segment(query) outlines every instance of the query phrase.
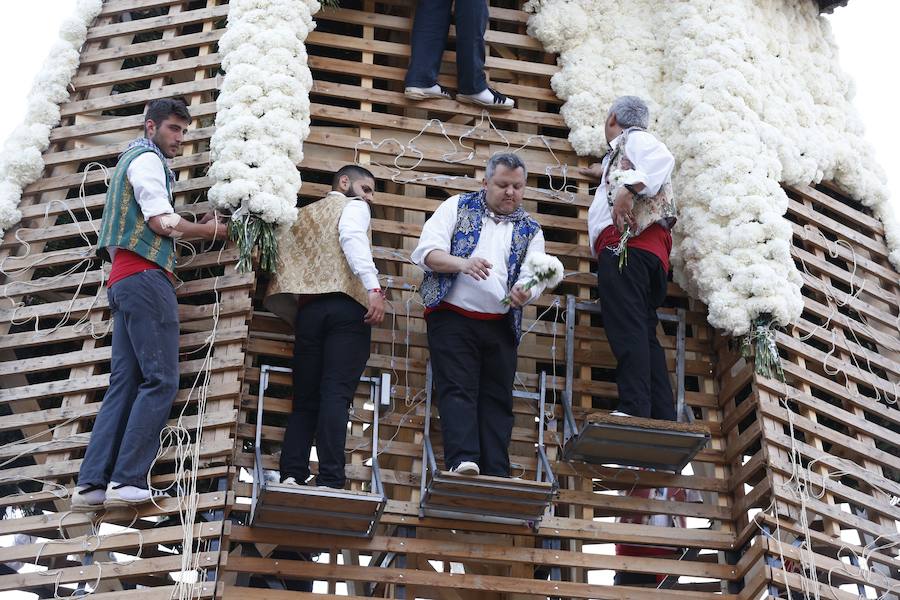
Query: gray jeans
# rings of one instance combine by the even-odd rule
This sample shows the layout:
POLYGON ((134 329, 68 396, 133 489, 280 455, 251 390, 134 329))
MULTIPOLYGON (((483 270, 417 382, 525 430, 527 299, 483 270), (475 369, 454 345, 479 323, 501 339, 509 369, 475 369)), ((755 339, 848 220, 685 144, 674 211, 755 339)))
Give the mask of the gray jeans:
POLYGON ((172 284, 162 270, 151 270, 135 274, 118 281, 107 291, 114 322, 112 344, 110 384, 95 422, 78 478, 78 484, 106 486, 110 481, 142 488, 147 488, 147 474, 159 448, 159 434, 166 422, 179 387, 178 345, 179 341, 178 304, 172 284))

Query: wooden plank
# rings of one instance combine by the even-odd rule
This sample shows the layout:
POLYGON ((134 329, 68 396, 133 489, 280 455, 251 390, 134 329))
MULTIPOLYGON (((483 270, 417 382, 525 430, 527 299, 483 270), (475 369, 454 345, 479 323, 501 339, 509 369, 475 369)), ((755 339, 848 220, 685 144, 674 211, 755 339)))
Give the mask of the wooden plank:
MULTIPOLYGON (((441 573, 430 573, 409 569, 384 568, 372 569, 361 567, 318 564, 307 561, 297 561, 262 559, 242 557, 229 557, 227 565, 228 569, 240 572, 275 575, 281 577, 350 580, 373 582, 387 582, 406 585, 424 585, 442 588, 464 589, 514 593, 526 593, 550 596, 556 594, 571 598, 617 599, 622 598, 647 599, 670 598, 705 598, 706 595, 693 592, 646 590, 635 588, 624 589, 615 587, 553 581, 525 580, 494 576, 441 573)), ((725 600, 736 600, 736 596, 718 593, 715 597, 725 600)))
POLYGON ((114 37, 134 34, 161 29, 171 29, 226 17, 229 9, 227 4, 210 9, 204 9, 190 10, 171 15, 140 19, 107 25, 92 26, 88 30, 87 41, 98 41, 114 37))
MULTIPOLYGON (((49 575, 44 572, 18 573, 14 575, 0 576, 0 590, 11 590, 22 591, 47 585, 56 582, 62 584, 84 582, 88 583, 113 578, 124 578, 161 572, 179 571, 181 567, 181 556, 173 556, 138 560, 119 563, 104 563, 101 568, 96 565, 71 567, 56 569, 49 575)), ((215 565, 218 558, 218 552, 205 552, 200 554, 201 565, 215 565)))
MULTIPOLYGON (((649 559, 638 561, 617 556, 535 548, 512 547, 493 543, 475 543, 438 539, 401 538, 386 536, 376 536, 369 540, 337 540, 332 536, 304 534, 304 548, 313 549, 333 548, 337 546, 355 549, 366 553, 399 552, 439 557, 443 560, 470 561, 487 561, 502 564, 512 562, 524 564, 557 564, 563 566, 580 566, 592 569, 619 569, 637 572, 673 574, 728 579, 736 575, 734 567, 700 562, 663 559, 649 559)), ((249 527, 235 526, 230 533, 232 541, 261 542, 288 545, 296 544, 296 535, 286 531, 275 532, 261 531, 249 527)))
MULTIPOLYGON (((18 533, 37 535, 56 530, 62 525, 70 526, 91 524, 90 514, 81 513, 61 512, 59 513, 46 513, 30 517, 24 517, 17 519, 6 519, 0 520, 0 535, 10 535, 18 533)), ((179 513, 179 500, 173 497, 156 498, 155 503, 144 504, 135 510, 130 508, 122 508, 107 512, 104 517, 104 521, 108 523, 120 523, 126 525, 135 521, 135 511, 139 519, 147 517, 171 515, 179 513)), ((198 510, 211 510, 223 508, 227 500, 227 494, 223 491, 198 494, 197 499, 198 510)))
MULTIPOLYGON (((155 544, 169 544, 182 542, 184 531, 180 525, 142 531, 127 531, 97 535, 92 534, 70 539, 27 544, 21 544, 0 548, 0 560, 4 563, 12 561, 31 562, 39 556, 43 559, 83 553, 87 547, 92 553, 103 550, 116 551, 127 551, 145 547, 150 548, 155 544)), ((223 533, 225 522, 220 521, 194 524, 193 535, 198 539, 207 539, 217 537, 223 533)))

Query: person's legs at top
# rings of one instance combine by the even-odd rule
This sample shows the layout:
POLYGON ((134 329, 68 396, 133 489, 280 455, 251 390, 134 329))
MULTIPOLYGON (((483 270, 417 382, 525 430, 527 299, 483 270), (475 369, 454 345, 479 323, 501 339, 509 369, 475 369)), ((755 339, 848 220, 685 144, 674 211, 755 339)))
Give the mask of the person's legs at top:
POLYGON ((514 106, 514 101, 488 86, 484 70, 486 57, 485 35, 489 22, 489 12, 487 0, 456 0, 455 9, 457 73, 459 93, 457 99, 462 102, 473 104, 492 109, 508 109, 514 106))
POLYGON ((617 363, 616 376, 619 399, 617 410, 631 416, 650 417, 650 360, 648 343, 647 320, 649 285, 646 275, 646 264, 634 256, 642 250, 629 248, 629 261, 620 272, 618 265, 618 257, 610 249, 604 249, 598 257, 598 291, 604 328, 617 363))
POLYGON ((411 35, 411 53, 409 65, 405 80, 406 89, 405 94, 408 98, 419 100, 430 98, 450 98, 448 94, 437 84, 444 50, 446 46, 451 20, 451 10, 452 0, 418 0, 411 35))
POLYGON ((478 428, 478 392, 482 358, 477 329, 481 324, 449 310, 440 310, 426 316, 428 341, 443 440, 445 469, 452 470, 464 462, 479 463, 481 453, 478 428))
POLYGON ((476 94, 484 90, 488 87, 484 71, 486 54, 484 36, 489 22, 487 0, 456 0, 454 15, 456 30, 456 53, 458 88, 461 94, 476 94))
POLYGON ((345 482, 345 449, 349 408, 370 354, 371 340, 371 326, 364 322, 366 309, 348 296, 338 294, 327 298, 326 302, 328 309, 324 319, 323 365, 319 389, 321 397, 319 408, 316 442, 319 470, 316 480, 317 485, 343 489, 345 482))

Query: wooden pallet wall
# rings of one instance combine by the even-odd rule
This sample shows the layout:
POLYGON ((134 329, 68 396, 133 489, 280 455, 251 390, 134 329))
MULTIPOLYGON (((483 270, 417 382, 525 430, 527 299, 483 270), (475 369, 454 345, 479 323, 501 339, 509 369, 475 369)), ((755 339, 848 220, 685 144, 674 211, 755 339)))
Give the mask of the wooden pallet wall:
MULTIPOLYGON (((694 464, 694 474, 676 476, 553 462, 562 487, 554 513, 544 520, 539 530, 460 519, 417 518, 427 347, 419 293, 420 270, 407 262, 425 219, 448 196, 479 188, 485 161, 492 153, 510 148, 525 156, 530 172, 526 203, 544 227, 549 252, 560 256, 571 274, 553 295, 543 296, 525 315, 527 333, 520 347, 517 386, 534 391, 541 370, 548 373, 549 402, 556 407, 548 438, 550 457, 556 459, 562 439, 561 395, 565 372, 565 293, 590 300, 594 286, 585 222, 592 195, 575 167, 588 164, 573 154, 548 78, 556 71, 555 58, 525 33, 526 16, 515 3, 491 2, 488 67, 492 84, 518 101, 515 111, 491 114, 490 124, 477 109, 444 99, 412 104, 402 96, 413 2, 389 2, 342 2, 342 9, 321 11, 307 45, 314 77, 312 133, 304 146, 302 203, 319 198, 329 189, 330 174, 355 158, 368 165, 378 178, 373 224, 376 256, 391 305, 385 324, 374 331, 369 373, 390 372, 394 382, 392 411, 382 417, 380 468, 391 500, 374 539, 365 541, 264 530, 235 524, 229 537, 232 550, 226 565, 226 597, 266 597, 277 588, 303 589, 303 582, 316 580, 316 592, 413 598, 644 597, 718 594, 740 578, 723 554, 732 550, 733 529, 723 422, 712 365, 714 332, 705 322, 705 311, 672 285, 667 309, 688 308, 687 401, 713 431, 714 441, 694 464), (680 562, 675 554, 658 559, 620 559, 610 555, 612 543, 662 543, 674 540, 703 554, 680 562), (678 486, 700 491, 705 504, 635 501, 616 492, 644 486, 678 486), (614 569, 671 575, 675 590, 657 591, 601 585, 614 569), (692 529, 680 530, 614 523, 615 517, 627 513, 673 512, 691 517, 692 529), (399 160, 400 144, 412 144, 422 153, 408 150, 399 160), (560 581, 547 580, 553 566, 559 571, 560 581), (565 184, 572 193, 551 193, 565 184), (270 588, 255 592, 246 585, 270 588)), ((244 443, 235 458, 236 465, 251 468, 260 366, 267 364, 290 366, 292 331, 260 306, 266 279, 260 278, 256 294, 238 436, 244 443)), ((576 378, 577 414, 615 406, 614 362, 599 321, 579 314, 577 326, 576 378)), ((263 434, 267 468, 274 469, 290 403, 290 377, 274 375, 267 396, 263 434)), ((370 478, 371 445, 366 441, 371 415, 361 394, 354 405, 348 448, 348 474, 358 489, 370 478)), ((517 475, 534 478, 537 409, 531 404, 517 400, 511 457, 517 475)), ((232 518, 246 523, 250 485, 236 480, 232 518)), ((447 52, 440 84, 454 88, 453 52, 447 52)), ((659 329, 674 373, 675 331, 659 329)))
MULTIPOLYGON (((124 509, 90 517, 69 512, 69 499, 93 425, 109 381, 110 317, 100 261, 90 260, 105 196, 104 174, 89 163, 112 167, 127 142, 141 134, 141 113, 148 98, 178 93, 190 104, 195 120, 181 156, 172 162, 176 172, 175 203, 183 217, 202 215, 208 208, 205 175, 217 77, 215 46, 228 7, 211 0, 196 2, 108 1, 90 30, 69 100, 61 105, 63 121, 52 133, 43 177, 25 190, 22 203, 23 220, 17 230, 7 232, 0 246, 2 306, 0 310, 0 424, 4 441, 0 478, 6 518, 0 522, 0 535, 16 534, 16 545, 1 549, 0 591, 20 590, 51 598, 78 590, 94 592, 96 597, 170 597, 175 581, 168 573, 181 570, 183 552, 199 552, 199 565, 212 576, 218 566, 220 537, 226 530, 227 483, 236 426, 236 404, 242 377, 254 274, 236 274, 234 249, 193 243, 194 251, 181 247, 178 270, 181 331, 181 385, 169 423, 173 426, 184 412, 183 426, 195 432, 200 391, 207 397, 202 439, 192 432, 190 452, 199 443, 197 522, 183 525, 194 528, 195 546, 185 550, 179 504, 173 496, 136 512, 124 509), (194 385, 199 373, 209 371, 209 385, 194 385), (203 365, 209 349, 211 364, 203 365)), ((153 484, 160 488, 174 482, 175 453, 170 449, 153 470, 153 484)), ((194 592, 201 597, 214 595, 215 579, 203 576, 194 592)))
POLYGON ((787 382, 747 376, 747 367, 739 367, 732 389, 741 388, 734 416, 742 421, 741 453, 750 458, 742 468, 740 481, 754 488, 735 504, 741 509, 746 536, 763 534, 759 547, 767 557, 767 569, 759 571, 748 589, 768 588, 771 594, 823 593, 839 598, 895 598, 900 580, 900 506, 900 411, 897 404, 900 374, 900 277, 888 261, 883 228, 867 209, 830 186, 787 188, 790 199, 788 214, 794 229, 793 258, 803 274, 805 309, 800 321, 788 331, 777 334, 787 382))
MULTIPOLYGON (((709 425, 713 439, 684 474, 665 474, 556 462, 562 431, 561 397, 565 371, 565 293, 586 301, 594 294, 585 224, 592 191, 575 171, 588 162, 573 155, 550 81, 556 61, 524 32, 527 16, 513 0, 491 0, 488 71, 495 88, 517 99, 517 109, 485 119, 477 109, 444 99, 411 104, 403 96, 413 0, 343 0, 341 9, 323 9, 307 42, 313 76, 311 134, 304 146, 302 204, 323 196, 337 167, 359 160, 378 176, 373 223, 375 254, 391 304, 385 323, 374 331, 368 373, 391 372, 393 407, 381 418, 380 463, 390 503, 373 540, 333 538, 248 527, 248 499, 260 366, 290 364, 293 332, 261 306, 268 278, 234 273, 234 247, 205 249, 181 266, 182 387, 175 411, 185 405, 217 312, 211 380, 202 452, 199 535, 204 566, 197 594, 242 598, 306 598, 304 582, 315 581, 315 594, 444 599, 757 597, 765 591, 802 590, 813 574, 802 570, 803 549, 790 545, 802 533, 816 555, 816 581, 888 587, 897 578, 897 549, 863 550, 897 531, 897 275, 887 263, 881 226, 857 204, 826 188, 791 190, 796 258, 805 271, 806 313, 796 328, 778 336, 789 384, 761 380, 705 319, 705 308, 671 284, 665 310, 687 309, 686 399, 697 419, 709 425), (486 158, 506 148, 522 153, 530 169, 526 206, 543 225, 550 252, 563 258, 569 278, 527 310, 516 385, 532 391, 544 370, 550 387, 549 452, 561 485, 558 502, 539 528, 417 516, 427 344, 418 293, 421 274, 408 260, 424 221, 446 196, 479 188, 486 158), (703 503, 655 502, 616 493, 642 487, 681 487, 699 492, 703 503), (691 551, 654 558, 621 558, 611 554, 614 543, 671 545, 691 551), (621 514, 690 516, 687 530, 613 522, 621 514), (608 586, 613 571, 667 575, 664 589, 608 586), (848 544, 889 579, 879 583, 847 566, 840 533, 858 536, 848 544), (798 499, 792 492, 793 456, 810 458, 815 495, 798 499)), ((195 117, 183 155, 175 159, 177 204, 184 214, 203 213, 220 62, 216 44, 223 31, 229 5, 219 0, 107 0, 89 35, 71 97, 62 107, 63 123, 52 132, 44 177, 25 191, 22 229, 6 233, 1 246, 3 295, 26 306, 0 305, 0 404, 6 412, 0 428, 14 445, 0 446, 4 507, 26 510, 0 522, 0 535, 25 534, 16 545, 0 549, 0 590, 22 589, 53 598, 57 571, 64 585, 97 587, 96 597, 169 597, 182 550, 174 498, 138 515, 110 514, 104 520, 129 529, 124 535, 92 537, 89 520, 70 514, 59 484, 70 490, 108 379, 109 336, 96 338, 76 321, 83 316, 101 333, 110 319, 96 262, 59 278, 83 259, 101 215, 104 187, 101 173, 84 169, 92 160, 112 165, 124 144, 139 133, 142 107, 151 96, 183 96, 195 117), (45 574, 21 570, 19 562, 49 568, 45 574), (84 204, 77 192, 86 179, 84 204)), ((614 363, 600 319, 577 315, 574 403, 578 415, 615 406, 614 363)), ((370 477, 372 414, 361 387, 347 443, 350 485, 361 489, 370 477)), ((291 397, 288 377, 274 375, 266 397, 263 434, 265 467, 275 469, 291 397)), ((511 458, 522 476, 534 477, 537 409, 518 400, 511 458)), ((674 374, 675 332, 666 325, 658 331, 674 374)), ((439 83, 455 88, 453 51, 448 51, 439 83)), ((170 461, 155 471, 156 482, 172 480, 170 461)))

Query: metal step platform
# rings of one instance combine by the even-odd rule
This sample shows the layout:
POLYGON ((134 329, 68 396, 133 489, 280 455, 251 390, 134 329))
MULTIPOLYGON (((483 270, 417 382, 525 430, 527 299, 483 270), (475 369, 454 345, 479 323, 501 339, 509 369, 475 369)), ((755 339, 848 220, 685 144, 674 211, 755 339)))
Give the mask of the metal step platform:
POLYGON ((263 365, 261 369, 257 412, 255 458, 253 478, 250 521, 252 526, 292 530, 314 533, 358 537, 373 537, 387 502, 381 480, 378 463, 379 419, 382 406, 390 406, 391 380, 389 374, 385 373, 378 377, 362 377, 361 382, 371 385, 369 399, 373 406, 371 468, 372 466, 371 491, 354 491, 315 486, 294 486, 266 481, 262 465, 261 444, 264 398, 271 372, 292 373, 291 368, 263 365))
POLYGON ((461 513, 486 517, 493 522, 504 522, 517 523, 528 522, 535 523, 541 520, 556 491, 551 483, 536 481, 487 476, 465 476, 445 471, 435 471, 426 488, 426 496, 423 502, 424 514, 435 516, 459 517, 461 513))
POLYGON ((703 425, 629 417, 612 416, 603 413, 590 415, 577 434, 572 436, 566 443, 563 450, 563 460, 599 464, 642 467, 669 471, 680 472, 706 444, 710 438, 709 432, 703 425))
POLYGON ((659 320, 677 323, 676 340, 676 413, 679 422, 655 420, 637 417, 621 417, 602 412, 590 414, 580 424, 576 422, 572 404, 574 365, 576 310, 600 315, 600 305, 592 302, 578 302, 570 294, 567 298, 566 339, 566 387, 563 395, 564 419, 564 444, 562 456, 564 460, 598 464, 639 467, 680 472, 708 442, 711 436, 707 427, 694 423, 693 413, 685 403, 685 354, 686 318, 684 309, 678 309, 677 314, 659 313, 659 320))
POLYGON ((431 365, 429 361, 426 373, 426 400, 419 517, 431 516, 457 518, 463 516, 468 519, 488 522, 518 524, 527 523, 536 529, 540 521, 552 504, 558 488, 558 484, 553 474, 544 446, 544 424, 546 388, 546 373, 541 373, 538 392, 513 391, 513 397, 535 401, 540 423, 536 450, 538 459, 535 480, 486 476, 468 476, 439 470, 431 438, 433 383, 431 365))

